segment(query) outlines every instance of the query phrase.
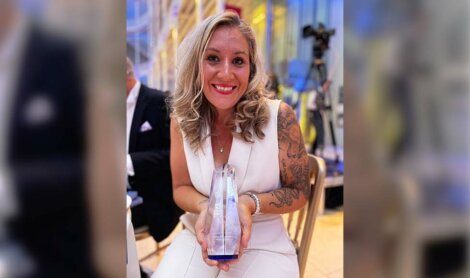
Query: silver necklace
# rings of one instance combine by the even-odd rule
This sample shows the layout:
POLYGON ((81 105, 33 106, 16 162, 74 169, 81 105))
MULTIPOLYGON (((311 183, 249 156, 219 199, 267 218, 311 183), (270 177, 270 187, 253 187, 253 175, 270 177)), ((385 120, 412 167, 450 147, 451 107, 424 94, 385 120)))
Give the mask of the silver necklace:
POLYGON ((215 136, 215 140, 218 148, 219 148, 219 152, 222 153, 224 152, 224 147, 220 145, 219 138, 219 136, 215 136))

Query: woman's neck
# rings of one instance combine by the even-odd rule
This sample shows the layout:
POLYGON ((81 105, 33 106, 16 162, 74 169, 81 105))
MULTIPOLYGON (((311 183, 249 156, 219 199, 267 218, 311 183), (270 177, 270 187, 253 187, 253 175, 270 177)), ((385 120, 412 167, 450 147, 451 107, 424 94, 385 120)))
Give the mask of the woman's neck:
POLYGON ((230 121, 230 120, 233 116, 233 111, 232 109, 230 110, 222 110, 224 111, 217 110, 217 115, 215 118, 214 124, 217 128, 221 128, 226 126, 226 123, 230 121))

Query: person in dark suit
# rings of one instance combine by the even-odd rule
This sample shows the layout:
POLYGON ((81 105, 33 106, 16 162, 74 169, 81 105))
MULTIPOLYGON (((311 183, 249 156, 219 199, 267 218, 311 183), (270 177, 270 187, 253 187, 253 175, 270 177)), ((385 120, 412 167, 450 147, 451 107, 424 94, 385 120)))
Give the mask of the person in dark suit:
POLYGON ((16 45, 14 54, 21 63, 8 65, 16 71, 10 75, 17 77, 8 81, 10 90, 0 92, 9 94, 10 103, 5 127, 6 137, 5 160, 11 173, 12 186, 18 206, 18 213, 9 224, 10 237, 23 248, 34 263, 34 271, 27 277, 96 277, 91 258, 88 214, 85 196, 85 152, 86 148, 85 101, 84 86, 75 47, 67 41, 49 33, 40 27, 25 22, 20 29, 21 36, 12 39, 16 45))
POLYGON ((127 58, 127 78, 126 82, 127 92, 127 117, 128 151, 127 167, 129 186, 143 198, 143 204, 132 208, 132 221, 135 228, 148 224, 150 233, 157 243, 164 240, 173 230, 179 221, 182 210, 177 207, 173 199, 171 174, 169 160, 170 151, 169 116, 165 100, 165 94, 161 91, 150 88, 140 83, 135 77, 132 62, 127 58))

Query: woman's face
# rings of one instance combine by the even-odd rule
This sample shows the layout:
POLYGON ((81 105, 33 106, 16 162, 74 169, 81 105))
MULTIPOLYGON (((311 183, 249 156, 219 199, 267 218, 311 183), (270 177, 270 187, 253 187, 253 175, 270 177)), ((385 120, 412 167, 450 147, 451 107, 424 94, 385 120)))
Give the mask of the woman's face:
POLYGON ((208 101, 219 111, 230 110, 234 107, 246 91, 250 74, 249 47, 246 39, 236 27, 222 26, 215 30, 209 42, 203 57, 203 92, 208 101))

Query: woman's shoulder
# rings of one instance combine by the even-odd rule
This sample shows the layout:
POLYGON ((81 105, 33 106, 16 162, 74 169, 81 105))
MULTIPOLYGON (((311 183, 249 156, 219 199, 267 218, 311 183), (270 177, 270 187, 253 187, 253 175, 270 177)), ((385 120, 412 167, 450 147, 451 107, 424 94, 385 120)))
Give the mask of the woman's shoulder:
POLYGON ((268 107, 271 112, 273 115, 273 111, 277 117, 283 117, 294 114, 295 116, 295 112, 291 106, 281 100, 277 99, 267 99, 266 103, 268 107))
POLYGON ((297 118, 294 110, 291 106, 284 102, 280 101, 277 116, 278 128, 285 128, 292 125, 297 122, 297 118))
POLYGON ((280 106, 282 102, 281 100, 275 99, 266 99, 266 105, 270 113, 270 117, 277 117, 278 111, 280 110, 280 106))
POLYGON ((295 113, 294 109, 288 104, 280 100, 278 100, 279 104, 279 114, 286 114, 295 113))
POLYGON ((173 115, 170 115, 170 126, 171 134, 179 139, 179 141, 183 142, 186 137, 186 136, 181 126, 182 119, 178 118, 173 115))
POLYGON ((266 102, 269 107, 274 106, 279 106, 282 101, 278 99, 274 99, 266 98, 266 102))

